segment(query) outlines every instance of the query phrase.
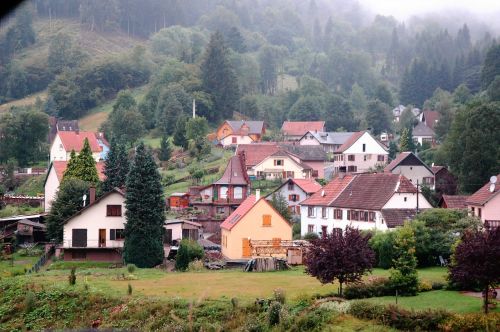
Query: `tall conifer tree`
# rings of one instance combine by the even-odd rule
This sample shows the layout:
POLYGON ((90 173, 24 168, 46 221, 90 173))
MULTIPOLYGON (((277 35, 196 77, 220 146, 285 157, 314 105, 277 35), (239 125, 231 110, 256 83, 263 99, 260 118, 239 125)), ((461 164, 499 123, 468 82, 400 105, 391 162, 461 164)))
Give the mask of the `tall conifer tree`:
POLYGON ((73 150, 70 159, 68 166, 64 174, 64 178, 74 178, 89 182, 90 183, 95 184, 99 183, 99 179, 95 161, 93 157, 89 142, 87 138, 85 138, 83 147, 79 154, 76 157, 73 150))
POLYGON ((103 188, 104 192, 110 192, 114 187, 120 188, 125 187, 127 175, 129 171, 130 167, 126 149, 123 144, 117 144, 116 141, 112 141, 109 153, 105 162, 104 175, 105 173, 106 178, 103 183, 103 188))
POLYGON ((145 147, 143 143, 140 143, 136 150, 136 154, 129 173, 126 184, 126 215, 127 221, 125 228, 124 259, 126 263, 132 263, 140 267, 153 267, 161 263, 164 257, 163 241, 164 205, 162 194, 161 177, 151 154, 145 147))

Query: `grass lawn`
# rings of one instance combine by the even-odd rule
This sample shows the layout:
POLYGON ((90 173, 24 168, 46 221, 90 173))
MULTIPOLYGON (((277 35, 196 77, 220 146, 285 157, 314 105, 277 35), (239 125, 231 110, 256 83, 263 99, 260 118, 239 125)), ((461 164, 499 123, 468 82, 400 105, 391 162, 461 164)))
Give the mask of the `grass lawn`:
POLYGON ((43 187, 46 175, 42 174, 43 175, 38 175, 30 176, 18 187, 14 190, 16 194, 32 196, 37 196, 38 194, 42 194, 44 193, 44 189, 43 187))
POLYGON ((38 259, 38 256, 35 257, 21 256, 17 253, 14 253, 13 258, 14 256, 14 263, 15 264, 11 265, 11 260, 0 260, 0 277, 8 277, 14 275, 25 275, 25 269, 31 268, 38 259))

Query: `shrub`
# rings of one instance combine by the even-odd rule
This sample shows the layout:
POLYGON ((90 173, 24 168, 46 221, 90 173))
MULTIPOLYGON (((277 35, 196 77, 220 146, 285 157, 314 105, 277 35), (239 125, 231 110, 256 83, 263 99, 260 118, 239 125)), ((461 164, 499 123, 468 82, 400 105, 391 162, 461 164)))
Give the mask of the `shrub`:
POLYGON ((268 310, 268 322, 270 326, 278 325, 280 321, 280 312, 282 308, 282 307, 281 303, 277 302, 272 302, 268 310))
POLYGON ((127 293, 129 296, 132 295, 133 289, 131 284, 130 283, 128 284, 127 293))
POLYGON ((24 303, 25 313, 29 313, 35 308, 36 296, 32 291, 28 291, 26 294, 24 301, 24 303))
POLYGON ((286 298, 285 292, 283 289, 279 288, 278 288, 274 290, 274 297, 275 301, 276 301, 282 304, 285 304, 286 298))
POLYGON ((328 323, 332 317, 332 312, 327 310, 322 309, 318 309, 306 313, 305 315, 300 315, 298 319, 296 319, 293 325, 289 331, 295 331, 299 332, 306 331, 321 331, 324 324, 328 323))
POLYGON ((181 241, 177 254, 176 258, 176 262, 175 266, 177 270, 182 271, 187 271, 190 262, 196 259, 202 259, 204 255, 203 249, 197 242, 190 240, 184 240, 181 241))
POLYGON ((320 237, 315 233, 311 232, 307 232, 309 233, 306 233, 303 237, 304 240, 308 240, 308 241, 312 240, 317 239, 320 237))
POLYGON ((136 269, 136 265, 134 264, 127 264, 127 270, 130 274, 134 273, 136 269))
POLYGON ((70 275, 68 276, 69 284, 71 285, 75 285, 76 283, 76 269, 77 268, 73 267, 70 272, 70 275))
POLYGON ((376 257, 377 266, 381 268, 388 269, 391 267, 394 256, 393 248, 394 244, 395 232, 378 232, 370 239, 369 243, 372 249, 375 251, 376 257))
POLYGON ((424 292, 433 290, 433 285, 429 281, 423 280, 419 282, 418 291, 420 292, 424 292))
POLYGON ((432 290, 440 290, 445 288, 446 286, 446 284, 442 282, 432 282, 432 290))
POLYGON ((339 301, 328 301, 330 302, 325 302, 321 304, 320 304, 319 308, 335 312, 341 314, 347 314, 350 308, 350 302, 346 301, 341 302, 339 301))
POLYGON ((187 271, 188 270, 190 272, 199 272, 203 270, 204 270, 204 262, 198 259, 194 259, 196 260, 189 262, 187 271))
POLYGON ((344 295, 345 299, 359 299, 391 295, 395 294, 390 281, 386 278, 375 278, 370 281, 352 284, 348 285, 345 290, 344 295))
POLYGON ((239 301, 236 297, 232 297, 234 298, 231 298, 231 302, 232 306, 233 309, 237 309, 239 305, 239 301))
POLYGON ((454 315, 447 320, 443 325, 442 323, 442 329, 446 331, 461 331, 465 332, 482 331, 496 331, 500 330, 500 313, 490 313, 487 315, 476 313, 473 314, 454 315))

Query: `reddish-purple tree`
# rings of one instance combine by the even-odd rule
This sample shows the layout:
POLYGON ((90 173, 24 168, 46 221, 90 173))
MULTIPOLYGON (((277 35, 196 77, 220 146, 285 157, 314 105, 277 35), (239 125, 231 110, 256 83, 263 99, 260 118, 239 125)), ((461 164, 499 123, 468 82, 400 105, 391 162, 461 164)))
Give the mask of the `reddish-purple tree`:
POLYGON ((484 312, 488 313, 488 290, 500 283, 500 228, 494 228, 487 231, 474 231, 466 232, 457 246, 454 252, 451 265, 449 267, 449 274, 450 280, 459 284, 467 284, 476 283, 483 289, 484 297, 484 312))
POLYGON ((320 238, 311 241, 311 245, 308 250, 305 256, 306 273, 317 278, 322 284, 332 283, 337 279, 340 285, 339 290, 339 295, 342 296, 343 283, 358 282, 365 273, 371 270, 375 261, 375 252, 367 245, 371 235, 362 235, 358 229, 347 227, 344 233, 335 231, 320 238))

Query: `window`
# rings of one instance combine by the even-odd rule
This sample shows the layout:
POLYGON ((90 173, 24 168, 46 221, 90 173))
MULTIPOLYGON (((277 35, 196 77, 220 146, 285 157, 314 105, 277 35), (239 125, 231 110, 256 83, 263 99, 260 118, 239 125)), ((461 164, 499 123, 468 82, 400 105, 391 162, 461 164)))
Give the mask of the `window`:
POLYGON ((363 213, 362 211, 362 217, 363 221, 368 221, 368 211, 364 211, 363 213))
POLYGON ((166 229, 164 235, 163 239, 165 244, 171 245, 172 243, 172 229, 166 229))
POLYGON ((366 144, 362 144, 362 151, 365 152, 366 152, 366 144))
POLYGON ((407 197, 404 197, 404 202, 407 202, 407 197))
POLYGON ((322 218, 326 219, 327 217, 327 209, 326 207, 322 207, 322 218))
POLYGON ((294 178, 294 171, 286 171, 286 178, 294 178))
POLYGON ((263 215, 262 220, 263 218, 263 223, 262 225, 266 227, 270 227, 271 225, 271 215, 263 215))
POLYGON ((223 207, 218 206, 217 208, 216 206, 216 213, 219 214, 224 214, 225 212, 225 208, 223 207))
POLYGON ((232 144, 236 144, 237 142, 237 137, 232 137, 232 144))
POLYGON ((348 161, 355 161, 355 155, 348 155, 348 161))
POLYGON ((59 149, 61 152, 63 149, 63 144, 60 144, 59 149))
POLYGON ((243 188, 241 187, 234 187, 234 191, 233 195, 234 199, 242 199, 243 197, 243 188))
POLYGON ((72 242, 71 247, 87 247, 87 229, 72 229, 72 242))
POLYGON ((313 233, 314 231, 314 225, 309 224, 308 227, 308 233, 313 233))
POLYGON ((473 206, 471 209, 472 216, 475 216, 475 209, 473 206))
POLYGON ((288 189, 289 191, 293 191, 294 189, 294 183, 290 181, 288 183, 288 189))
POLYGON ((375 221, 375 212, 369 212, 369 221, 373 221, 371 222, 375 221))
POLYGON ((357 170, 357 166, 348 166, 348 167, 347 171, 350 172, 356 172, 357 170))
POLYGON ((324 238, 327 234, 327 226, 323 225, 321 227, 322 231, 322 235, 324 238))
POLYGON ((110 229, 110 240, 125 240, 124 229, 110 229))
POLYGON ((220 198, 223 199, 227 199, 228 189, 229 188, 225 186, 221 186, 223 187, 220 187, 220 198))
POLYGON ((478 208, 478 217, 481 218, 482 216, 482 209, 480 208, 478 208))
POLYGON ((355 221, 359 220, 359 211, 356 211, 352 210, 351 213, 351 219, 353 220, 357 220, 355 221))
POLYGON ((343 234, 342 233, 342 229, 340 228, 333 228, 332 233, 339 235, 343 234))
POLYGON ((319 174, 317 170, 313 170, 312 173, 312 177, 316 178, 320 175, 319 174))
POLYGON ((426 185, 433 185, 434 183, 434 178, 432 177, 424 177, 423 179, 423 183, 426 185))
POLYGON ((382 162, 386 161, 385 160, 385 156, 383 155, 378 155, 377 157, 377 161, 382 162))
POLYGON ((274 166, 283 166, 284 164, 284 160, 280 159, 275 159, 274 162, 274 166))
POLYGON ((315 208, 313 207, 308 207, 308 217, 314 217, 315 215, 315 208))
POLYGON ((298 195, 294 194, 290 194, 292 195, 289 195, 289 201, 295 202, 298 201, 299 198, 298 195))
POLYGON ((106 216, 120 216, 122 215, 121 210, 121 205, 107 205, 107 212, 106 216))
POLYGON ((342 209, 335 209, 334 212, 334 218, 340 220, 342 220, 343 216, 343 212, 342 209))
POLYGON ((347 210, 347 220, 351 220, 351 210, 347 210))

